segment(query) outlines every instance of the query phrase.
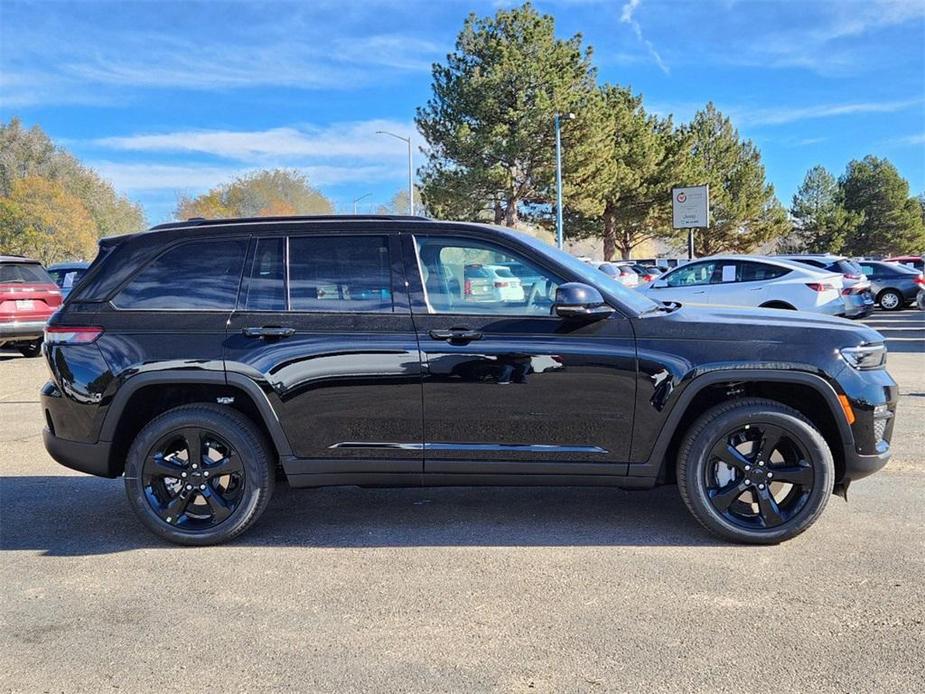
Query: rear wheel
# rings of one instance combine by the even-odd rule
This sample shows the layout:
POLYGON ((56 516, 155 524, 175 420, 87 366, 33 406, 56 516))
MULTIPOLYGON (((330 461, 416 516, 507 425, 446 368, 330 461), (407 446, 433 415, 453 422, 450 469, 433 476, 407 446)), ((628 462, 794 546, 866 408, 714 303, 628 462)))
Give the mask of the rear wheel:
POLYGON ((901 309, 904 303, 903 296, 895 290, 891 289, 886 289, 879 294, 878 301, 880 305, 884 310, 893 311, 901 309))
POLYGON ((834 487, 834 465, 830 449, 817 429, 797 411, 774 401, 749 398, 719 405, 709 410, 697 420, 688 432, 679 454, 677 476, 681 496, 695 518, 710 531, 728 540, 757 544, 774 544, 794 537, 810 526, 822 512, 834 487))
POLYGON ((263 435, 248 418, 233 410, 209 404, 177 407, 160 415, 143 428, 132 444, 126 463, 125 484, 130 503, 142 522, 157 535, 172 542, 188 545, 208 545, 228 541, 245 531, 262 514, 271 496, 275 480, 273 460, 263 435))
POLYGON ((18 350, 24 357, 31 358, 38 357, 41 353, 42 340, 41 339, 19 345, 18 350))

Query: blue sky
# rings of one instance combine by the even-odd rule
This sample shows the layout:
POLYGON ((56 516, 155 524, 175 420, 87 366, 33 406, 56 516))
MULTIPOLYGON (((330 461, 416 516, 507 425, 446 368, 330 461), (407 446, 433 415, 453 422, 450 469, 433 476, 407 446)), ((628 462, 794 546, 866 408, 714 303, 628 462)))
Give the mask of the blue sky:
MULTIPOLYGON (((282 166, 301 168, 345 212, 355 198, 370 192, 360 210, 382 204, 407 183, 404 144, 374 133, 381 129, 413 134, 413 110, 430 96, 430 64, 448 53, 468 11, 489 15, 508 1, 314 0, 307 2, 4 2, 0 3, 0 119, 18 116, 28 125, 37 124, 145 207, 152 224, 170 218, 179 194, 195 194, 255 168, 282 166)), ((685 120, 710 99, 733 118, 741 133, 757 142, 777 194, 786 206, 808 168, 819 163, 840 175, 848 161, 870 153, 893 160, 916 194, 925 191, 925 0, 759 1, 551 0, 534 3, 555 16, 560 37, 580 32, 593 47, 601 80, 625 84, 642 93, 649 109, 685 120)))

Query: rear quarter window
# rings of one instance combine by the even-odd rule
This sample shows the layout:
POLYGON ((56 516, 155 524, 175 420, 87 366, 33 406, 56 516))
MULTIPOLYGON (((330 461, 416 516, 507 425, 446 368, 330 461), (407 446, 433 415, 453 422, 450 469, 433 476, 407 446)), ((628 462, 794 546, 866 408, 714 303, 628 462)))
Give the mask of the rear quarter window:
POLYGON ((167 250, 137 273, 111 302, 119 309, 229 310, 234 307, 244 261, 246 241, 239 239, 214 239, 206 241, 186 242, 167 250))

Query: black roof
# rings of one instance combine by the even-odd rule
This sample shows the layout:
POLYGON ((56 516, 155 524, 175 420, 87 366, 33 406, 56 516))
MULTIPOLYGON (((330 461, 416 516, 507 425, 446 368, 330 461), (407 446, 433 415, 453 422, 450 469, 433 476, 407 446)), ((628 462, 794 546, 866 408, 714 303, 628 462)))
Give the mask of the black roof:
POLYGON ((277 223, 311 221, 379 221, 383 220, 402 221, 433 221, 426 217, 407 215, 382 215, 367 214, 363 215, 308 215, 261 217, 217 218, 193 218, 183 221, 174 221, 152 226, 149 230, 192 228, 249 223, 277 223))

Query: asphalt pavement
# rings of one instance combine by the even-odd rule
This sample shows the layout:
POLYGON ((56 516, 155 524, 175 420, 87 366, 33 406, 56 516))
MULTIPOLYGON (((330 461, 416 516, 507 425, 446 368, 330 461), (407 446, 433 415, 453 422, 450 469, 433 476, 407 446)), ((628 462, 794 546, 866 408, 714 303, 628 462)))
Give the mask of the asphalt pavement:
POLYGON ((157 691, 494 691, 925 692, 925 452, 925 313, 906 311, 893 315, 877 313, 868 322, 888 337, 890 370, 902 389, 891 464, 882 472, 851 487, 848 502, 833 496, 822 518, 808 532, 778 547, 733 546, 715 540, 691 519, 672 486, 646 492, 568 488, 287 490, 282 484, 262 519, 239 542, 214 548, 181 548, 159 542, 133 518, 119 480, 103 480, 68 471, 52 462, 42 447, 37 391, 47 375, 43 361, 0 352, 0 692, 157 691))

